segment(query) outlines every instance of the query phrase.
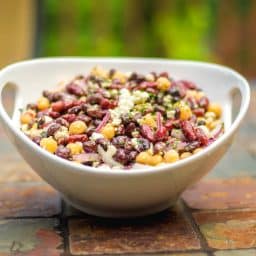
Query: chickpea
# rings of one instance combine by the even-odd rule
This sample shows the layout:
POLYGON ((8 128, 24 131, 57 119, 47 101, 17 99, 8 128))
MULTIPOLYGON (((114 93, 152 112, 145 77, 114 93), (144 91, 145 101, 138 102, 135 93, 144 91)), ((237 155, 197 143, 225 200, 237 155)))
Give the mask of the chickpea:
POLYGON ((82 143, 81 142, 77 142, 75 143, 70 143, 66 146, 70 151, 72 156, 73 155, 82 153, 83 149, 82 143))
POLYGON ((48 99, 45 97, 40 97, 37 102, 37 106, 39 110, 44 110, 50 107, 50 103, 48 99))
POLYGON ((75 121, 70 124, 69 129, 69 133, 72 134, 81 134, 85 132, 86 132, 87 128, 87 126, 83 121, 79 120, 77 121, 75 121))
POLYGON ((48 151, 48 152, 53 153, 56 151, 58 146, 56 141, 51 137, 47 138, 43 138, 40 142, 40 146, 48 151))
POLYGON ((163 162, 163 160, 162 156, 157 154, 158 155, 154 155, 150 157, 150 160, 148 164, 151 165, 153 165, 154 166, 159 164, 163 162))
POLYGON ((170 86, 171 86, 171 82, 165 77, 159 77, 156 82, 157 84, 157 88, 162 91, 166 91, 169 90, 170 86))
POLYGON ((189 119, 192 115, 192 112, 189 106, 185 105, 184 105, 180 107, 180 118, 181 120, 185 120, 189 119))
POLYGON ((220 105, 217 103, 210 103, 208 107, 208 112, 212 112, 215 113, 216 117, 218 118, 220 117, 222 113, 222 109, 220 105))
POLYGON ((138 163, 143 164, 149 164, 150 162, 151 157, 153 157, 146 151, 144 151, 140 153, 136 156, 136 160, 134 160, 138 163))
POLYGON ((180 155, 180 159, 184 159, 190 157, 192 154, 189 152, 185 152, 180 155))
POLYGON ((32 122, 34 118, 33 114, 31 112, 25 111, 27 112, 22 113, 20 117, 20 122, 23 124, 28 124, 32 122))
POLYGON ((168 150, 170 151, 165 152, 164 156, 164 160, 166 163, 170 163, 175 162, 179 160, 179 155, 177 151, 173 150, 168 150))
POLYGON ((112 139, 115 135, 115 129, 113 125, 109 124, 107 124, 107 125, 103 127, 100 131, 103 136, 107 139, 112 139))
POLYGON ((195 154, 203 150, 203 149, 199 147, 200 148, 195 149, 193 152, 193 154, 195 154))
POLYGON ((156 121, 152 115, 150 114, 148 114, 144 116, 141 120, 141 124, 145 124, 150 126, 151 127, 156 127, 156 121))

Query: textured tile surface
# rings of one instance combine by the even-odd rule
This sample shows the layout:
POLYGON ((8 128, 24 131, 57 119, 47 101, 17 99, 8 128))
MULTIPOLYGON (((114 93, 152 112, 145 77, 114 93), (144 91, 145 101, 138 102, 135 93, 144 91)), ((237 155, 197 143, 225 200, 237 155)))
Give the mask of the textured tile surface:
POLYGON ((251 248, 256 246, 256 211, 241 210, 239 211, 215 212, 195 212, 193 215, 196 221, 199 226, 202 233, 207 241, 208 245, 213 248, 220 249, 228 249, 247 248, 251 248))
POLYGON ((16 183, 18 184, 11 183, 6 184, 1 184, 0 189, 0 217, 17 217, 38 216, 42 217, 51 216, 59 214, 60 210, 60 200, 59 193, 46 184, 34 183, 35 184, 27 183, 16 183))
POLYGON ((214 253, 214 256, 255 256, 256 254, 256 250, 254 249, 249 249, 247 250, 233 250, 219 251, 214 253))
POLYGON ((189 223, 187 222, 179 211, 173 212, 168 211, 154 216, 129 221, 127 220, 106 220, 95 218, 74 219, 69 221, 69 229, 70 237, 69 237, 71 253, 75 255, 83 254, 87 255, 96 254, 102 254, 106 253, 110 254, 127 253, 136 253, 140 254, 148 252, 153 253, 179 250, 196 249, 200 248, 199 242, 189 223))
POLYGON ((196 209, 220 209, 243 208, 256 208, 256 179, 248 177, 238 177, 236 178, 227 179, 225 180, 221 179, 217 179, 203 180, 198 183, 187 190, 183 193, 183 198, 189 207, 196 209))
POLYGON ((58 225, 58 221, 54 219, 36 219, 32 220, 0 220, 0 255, 35 256, 58 256, 62 251, 60 248, 62 241, 60 235, 53 229, 58 225))

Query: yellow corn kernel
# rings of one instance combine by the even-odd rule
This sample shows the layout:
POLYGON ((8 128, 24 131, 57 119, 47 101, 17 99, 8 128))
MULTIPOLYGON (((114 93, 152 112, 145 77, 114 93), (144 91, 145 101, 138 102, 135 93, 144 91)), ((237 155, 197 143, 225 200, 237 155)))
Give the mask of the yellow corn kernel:
POLYGON ((107 139, 112 139, 115 135, 115 129, 113 125, 109 124, 107 124, 107 125, 103 127, 100 131, 103 136, 107 139))
POLYGON ((33 114, 31 112, 27 111, 23 113, 22 113, 20 117, 20 122, 23 124, 28 124, 32 122, 34 118, 33 114))
POLYGON ((115 71, 114 76, 113 74, 112 79, 118 79, 121 83, 125 83, 127 79, 126 75, 118 71, 115 71))
POLYGON ((37 106, 39 110, 44 110, 50 107, 50 103, 48 99, 45 97, 40 97, 37 102, 37 106))
POLYGON ((144 152, 140 152, 136 157, 136 161, 135 159, 136 162, 141 164, 145 164, 149 165, 151 157, 153 157, 146 151, 142 151, 144 152))
POLYGON ((196 99, 199 100, 206 95, 205 94, 203 91, 197 91, 196 95, 195 96, 196 99))
POLYGON ((143 125, 144 124, 149 125, 151 127, 156 127, 156 121, 154 117, 150 114, 145 115, 143 118, 142 118, 140 123, 143 125))
POLYGON ((210 103, 207 110, 208 112, 212 112, 215 113, 216 117, 218 118, 220 117, 222 113, 222 109, 220 105, 221 104, 215 103, 210 103))
POLYGON ((148 164, 151 165, 155 166, 156 165, 157 165, 163 162, 163 160, 162 156, 157 154, 158 155, 154 155, 150 157, 149 162, 148 164))
POLYGON ((179 160, 179 155, 177 151, 173 150, 168 150, 170 151, 165 152, 164 156, 164 160, 166 163, 170 163, 175 162, 179 160))
POLYGON ((180 159, 184 159, 187 158, 192 155, 190 152, 185 152, 180 155, 180 159))
POLYGON ((221 120, 216 120, 211 122, 206 126, 211 130, 213 130, 217 125, 221 123, 221 120))
POLYGON ((189 106, 185 105, 184 105, 180 107, 180 118, 181 120, 185 120, 189 119, 192 115, 192 112, 189 106))
POLYGON ((81 134, 85 132, 86 132, 87 128, 87 126, 83 121, 79 120, 72 122, 69 127, 69 133, 72 134, 81 134))
POLYGON ((53 153, 56 151, 58 146, 56 141, 51 137, 47 138, 43 138, 40 142, 40 146, 48 151, 48 152, 53 153))
POLYGON ((193 154, 195 154, 203 150, 203 148, 199 148, 201 147, 198 148, 193 151, 193 154))
POLYGON ((189 97, 193 98, 196 98, 197 96, 197 91, 193 90, 190 90, 190 89, 186 91, 186 98, 191 98, 189 97))
POLYGON ((170 88, 171 84, 171 82, 165 77, 159 77, 156 82, 157 83, 157 87, 159 90, 166 91, 170 88))
POLYGON ((72 156, 73 155, 82 153, 83 149, 82 143, 80 142, 76 142, 74 143, 70 143, 66 146, 70 151, 72 156))
POLYGON ((90 74, 95 76, 98 77, 107 78, 108 76, 108 72, 101 67, 100 66, 96 66, 91 70, 90 74))

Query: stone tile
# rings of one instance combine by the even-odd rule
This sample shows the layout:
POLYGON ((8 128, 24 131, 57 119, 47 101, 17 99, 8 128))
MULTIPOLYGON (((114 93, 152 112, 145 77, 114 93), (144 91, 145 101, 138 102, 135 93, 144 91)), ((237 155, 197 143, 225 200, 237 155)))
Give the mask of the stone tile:
POLYGON ((197 223, 209 246, 216 249, 232 249, 247 248, 251 248, 256 246, 256 211, 242 210, 238 210, 234 211, 226 211, 206 212, 208 211, 200 212, 194 212, 193 215, 197 223))
POLYGON ((256 179, 249 177, 236 177, 238 178, 222 179, 215 179, 203 180, 198 183, 185 191, 182 196, 188 206, 194 209, 222 209, 245 208, 256 208, 256 179))
POLYGON ((247 250, 232 250, 218 251, 214 253, 214 256, 255 256, 256 254, 256 250, 254 249, 249 249, 247 250))
POLYGON ((102 219, 94 217, 89 217, 81 219, 71 219, 69 222, 69 231, 70 250, 73 255, 109 254, 112 255, 116 254, 135 253, 140 255, 143 253, 150 253, 171 252, 177 250, 200 249, 200 243, 190 225, 185 219, 180 210, 177 209, 172 211, 166 211, 156 215, 147 217, 130 220, 120 220, 102 219))
POLYGON ((59 249, 62 243, 62 239, 59 234, 55 230, 56 226, 58 225, 58 221, 54 219, 28 219, 24 220, 0 220, 0 255, 30 256, 47 256, 45 255, 57 256, 62 253, 62 249, 59 249))
POLYGON ((57 192, 47 184, 39 183, 9 183, 7 184, 2 184, 0 187, 0 218, 7 217, 29 217, 40 216, 44 217, 53 216, 59 214, 61 206, 59 193, 57 192))
POLYGON ((2 165, 0 175, 0 185, 1 183, 12 182, 21 182, 40 181, 42 180, 28 165, 21 157, 17 155, 18 153, 14 155, 1 155, 0 158, 0 163, 2 163, 2 165))

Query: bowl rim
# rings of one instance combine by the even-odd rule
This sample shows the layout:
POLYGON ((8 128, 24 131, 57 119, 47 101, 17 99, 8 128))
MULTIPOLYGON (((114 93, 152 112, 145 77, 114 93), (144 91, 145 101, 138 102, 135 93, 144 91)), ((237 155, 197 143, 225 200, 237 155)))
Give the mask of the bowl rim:
MULTIPOLYGON (((141 58, 123 57, 119 58, 107 57, 47 57, 45 58, 39 58, 17 62, 13 64, 11 64, 0 70, 0 79, 5 73, 16 69, 17 67, 40 63, 59 62, 85 62, 98 61, 104 63, 113 62, 122 63, 132 63, 136 64, 149 63, 161 64, 166 63, 182 65, 191 65, 199 67, 209 68, 228 73, 238 79, 244 88, 244 91, 240 90, 242 99, 241 105, 238 113, 235 119, 232 123, 228 131, 227 131, 219 138, 203 150, 185 159, 183 159, 173 163, 156 166, 147 166, 136 169, 131 168, 127 170, 123 169, 109 169, 96 167, 92 167, 75 163, 68 160, 66 160, 54 155, 43 149, 30 140, 12 121, 5 111, 2 105, 2 99, 0 99, 0 116, 16 136, 22 139, 23 143, 44 156, 47 160, 48 157, 50 160, 62 165, 69 167, 69 171, 76 172, 88 172, 92 174, 117 175, 148 175, 168 171, 172 171, 176 169, 190 164, 208 155, 221 145, 225 143, 233 134, 239 126, 248 109, 250 100, 250 88, 246 79, 236 71, 228 67, 213 63, 199 61, 156 58, 141 58)), ((0 84, 0 93, 4 85, 5 84, 0 84)))

